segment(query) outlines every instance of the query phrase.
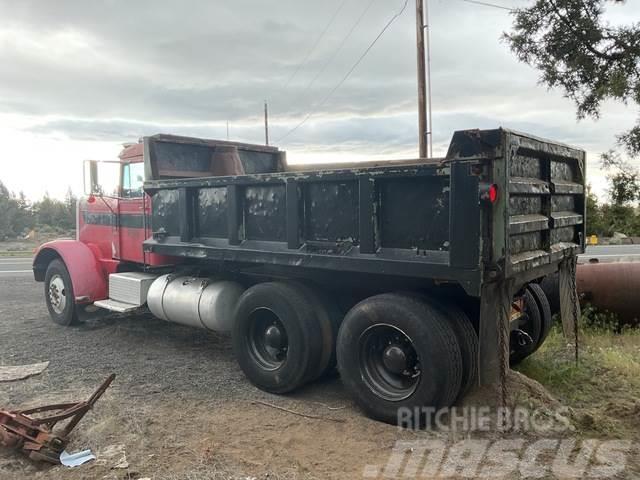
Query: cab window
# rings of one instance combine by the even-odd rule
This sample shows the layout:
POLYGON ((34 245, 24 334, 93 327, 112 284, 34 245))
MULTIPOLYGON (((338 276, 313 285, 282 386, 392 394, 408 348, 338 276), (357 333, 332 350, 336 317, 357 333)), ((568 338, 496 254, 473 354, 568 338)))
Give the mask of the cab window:
POLYGON ((123 167, 122 196, 126 198, 134 198, 143 196, 144 169, 144 165, 143 161, 138 163, 133 163, 125 164, 123 167))

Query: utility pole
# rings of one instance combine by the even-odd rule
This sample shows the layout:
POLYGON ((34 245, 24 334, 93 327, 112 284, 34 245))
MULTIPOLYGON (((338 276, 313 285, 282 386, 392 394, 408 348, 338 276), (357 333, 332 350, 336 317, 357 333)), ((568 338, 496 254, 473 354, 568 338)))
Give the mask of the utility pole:
POLYGON ((416 0, 416 28, 417 50, 417 64, 418 86, 418 116, 419 138, 419 158, 427 158, 427 131, 428 133, 426 99, 427 95, 426 82, 425 49, 425 43, 424 34, 425 30, 424 15, 424 0, 416 0))
POLYGON ((229 141, 229 121, 227 121, 226 124, 226 133, 227 141, 229 141))
POLYGON ((424 0, 424 15, 425 21, 426 43, 427 60, 426 64, 427 90, 427 101, 426 99, 428 114, 428 118, 426 130, 426 135, 428 140, 429 158, 433 158, 433 133, 432 110, 432 94, 431 71, 431 28, 429 12, 429 0, 424 0))
POLYGON ((265 136, 265 143, 268 147, 269 143, 269 136, 268 115, 268 104, 266 100, 265 99, 264 106, 264 116, 265 136))

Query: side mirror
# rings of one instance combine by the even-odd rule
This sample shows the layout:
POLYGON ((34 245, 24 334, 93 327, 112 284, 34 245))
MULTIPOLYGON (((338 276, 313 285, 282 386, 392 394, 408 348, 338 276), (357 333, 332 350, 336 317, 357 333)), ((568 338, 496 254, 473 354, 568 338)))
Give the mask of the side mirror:
POLYGON ((83 164, 84 187, 84 191, 85 195, 90 195, 95 193, 100 194, 100 188, 98 178, 98 162, 94 160, 85 160, 83 164))

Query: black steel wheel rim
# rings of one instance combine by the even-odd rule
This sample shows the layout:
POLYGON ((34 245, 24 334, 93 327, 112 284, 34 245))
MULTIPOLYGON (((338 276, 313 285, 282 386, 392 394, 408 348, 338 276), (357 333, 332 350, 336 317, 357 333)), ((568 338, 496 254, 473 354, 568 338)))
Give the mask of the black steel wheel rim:
POLYGON ((397 327, 385 324, 379 324, 370 327, 361 334, 358 341, 359 355, 359 365, 362 378, 372 392, 382 399, 393 402, 399 402, 408 398, 417 390, 422 374, 420 360, 410 337, 397 327))
POLYGON ((253 311, 250 315, 250 326, 248 334, 248 347, 249 353, 254 361, 262 368, 271 371, 276 370, 284 364, 287 358, 288 350, 288 339, 285 327, 278 317, 272 310, 265 308, 260 308, 253 311))
POLYGON ((534 337, 537 329, 539 333, 542 327, 543 326, 534 324, 534 318, 531 314, 531 308, 537 308, 537 306, 532 306, 525 301, 520 317, 516 320, 515 325, 511 325, 510 340, 510 354, 514 354, 517 352, 524 353, 531 352, 535 347, 535 341, 534 337), (523 332, 534 343, 529 343, 521 344, 518 336, 519 332, 523 332))

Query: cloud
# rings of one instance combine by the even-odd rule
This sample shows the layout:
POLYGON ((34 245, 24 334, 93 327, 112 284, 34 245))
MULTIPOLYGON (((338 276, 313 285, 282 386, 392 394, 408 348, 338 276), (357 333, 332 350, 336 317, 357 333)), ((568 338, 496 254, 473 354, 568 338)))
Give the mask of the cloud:
MULTIPOLYGON (((77 146, 96 142, 116 144, 159 132, 224 138, 229 120, 233 139, 263 142, 262 117, 263 100, 270 102, 272 140, 283 136, 311 112, 310 120, 282 143, 292 158, 309 154, 415 156, 416 142, 415 24, 411 7, 389 30, 345 84, 323 105, 319 104, 402 4, 404 0, 376 0, 347 43, 311 88, 307 87, 368 5, 368 0, 350 0, 288 87, 284 88, 342 0, 322 2, 238 0, 233 2, 140 0, 80 1, 0 0, 3 19, 0 31, 0 133, 18 129, 11 123, 2 124, 2 118, 23 116, 19 131, 34 137, 80 142, 77 146)), ((605 107, 602 121, 576 123, 574 106, 558 92, 538 86, 538 73, 517 61, 499 37, 512 23, 508 12, 452 0, 432 0, 431 7, 434 137, 437 152, 443 153, 454 129, 511 127, 585 147, 594 154, 612 147, 616 133, 634 123, 635 111, 614 104, 605 107)), ((640 6, 631 3, 614 9, 640 15, 640 6)), ((530 3, 526 0, 501 1, 504 5, 517 7, 530 3)))

